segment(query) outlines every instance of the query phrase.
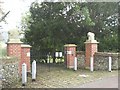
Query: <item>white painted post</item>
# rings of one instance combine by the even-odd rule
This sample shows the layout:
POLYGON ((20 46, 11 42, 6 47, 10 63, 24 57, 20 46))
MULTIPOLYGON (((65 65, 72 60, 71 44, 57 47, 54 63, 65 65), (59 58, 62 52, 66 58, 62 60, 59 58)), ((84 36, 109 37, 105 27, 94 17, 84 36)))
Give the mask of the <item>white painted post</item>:
POLYGON ((93 63, 93 57, 90 57, 90 71, 93 71, 94 68, 93 63))
POLYGON ((112 60, 112 59, 109 55, 109 71, 111 72, 112 60))
POLYGON ((59 52, 59 57, 62 57, 62 52, 59 52))
POLYGON ((58 57, 59 55, 59 53, 57 51, 55 54, 55 57, 58 57))
POLYGON ((22 65, 22 86, 26 86, 25 85, 27 82, 27 66, 24 62, 22 65))
POLYGON ((76 72, 77 68, 77 57, 75 57, 74 62, 74 69, 76 72))
POLYGON ((35 59, 32 63, 32 81, 35 81, 36 79, 36 63, 35 59))

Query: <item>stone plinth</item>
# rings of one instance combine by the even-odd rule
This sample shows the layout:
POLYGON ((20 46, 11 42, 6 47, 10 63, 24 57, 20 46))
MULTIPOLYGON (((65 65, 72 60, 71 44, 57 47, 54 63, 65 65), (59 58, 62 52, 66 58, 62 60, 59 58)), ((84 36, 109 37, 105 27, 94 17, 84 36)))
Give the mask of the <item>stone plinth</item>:
POLYGON ((96 51, 97 53, 98 49, 98 46, 97 46, 99 42, 98 42, 95 40, 86 40, 85 45, 85 53, 86 51, 85 56, 85 63, 86 67, 90 67, 90 57, 93 57, 94 60, 94 55, 96 51))
POLYGON ((69 68, 74 68, 74 60, 76 56, 76 45, 74 44, 67 44, 65 45, 64 45, 65 59, 65 63, 68 69, 69 68))

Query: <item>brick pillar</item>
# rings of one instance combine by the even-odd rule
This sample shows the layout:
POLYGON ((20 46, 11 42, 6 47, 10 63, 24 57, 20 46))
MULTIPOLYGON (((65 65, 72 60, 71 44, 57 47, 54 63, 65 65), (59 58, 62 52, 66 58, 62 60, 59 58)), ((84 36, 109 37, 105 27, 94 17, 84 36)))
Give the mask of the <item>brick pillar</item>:
POLYGON ((93 57, 93 61, 94 60, 94 56, 95 52, 99 51, 98 50, 98 43, 100 43, 95 40, 91 41, 87 40, 85 43, 85 63, 86 67, 90 67, 90 57, 93 57))
POLYGON ((20 67, 19 65, 20 69, 20 73, 22 69, 22 64, 25 63, 26 63, 27 67, 27 72, 30 72, 31 71, 30 66, 30 50, 31 46, 30 45, 26 45, 22 44, 21 47, 21 56, 20 67))
POLYGON ((19 58, 20 61, 21 53, 21 43, 7 43, 7 56, 11 56, 19 58))
POLYGON ((22 42, 18 39, 10 39, 8 43, 7 44, 7 56, 16 57, 19 59, 19 67, 18 68, 20 76, 21 74, 22 68, 22 64, 25 63, 27 64, 27 72, 30 72, 30 48, 31 46, 30 45, 26 45, 22 44, 22 42))
POLYGON ((74 59, 76 56, 76 45, 74 44, 67 44, 65 45, 64 45, 65 59, 65 65, 66 63, 67 68, 74 68, 74 59))
MULTIPOLYGON (((7 56, 12 57, 17 57, 20 63, 21 57, 21 46, 22 42, 18 39, 10 39, 8 43, 7 41, 7 56)), ((20 68, 17 69, 20 70, 20 68)))

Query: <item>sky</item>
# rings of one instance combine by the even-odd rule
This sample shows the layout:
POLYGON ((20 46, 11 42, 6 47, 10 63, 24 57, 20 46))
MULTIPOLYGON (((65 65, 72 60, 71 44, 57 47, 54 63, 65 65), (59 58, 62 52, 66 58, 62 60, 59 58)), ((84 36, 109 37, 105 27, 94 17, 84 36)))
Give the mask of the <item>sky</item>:
MULTIPOLYGON (((7 36, 8 31, 15 29, 20 26, 22 16, 25 15, 26 12, 29 11, 29 8, 32 2, 36 1, 36 0, 4 0, 0 0, 0 2, 5 2, 1 4, 1 7, 6 14, 9 10, 10 12, 5 19, 7 23, 4 22, 0 23, 0 26, 1 24, 2 28, 0 28, 0 35, 2 32, 2 35, 5 41, 8 39, 8 34, 7 36)), ((37 0, 38 1, 41 2, 44 0, 37 0)))
POLYGON ((2 33, 2 35, 5 41, 7 40, 8 36, 7 35, 8 31, 13 30, 11 29, 15 29, 20 26, 21 21, 21 17, 25 14, 25 12, 29 11, 29 7, 32 2, 36 0, 0 0, 1 2, 5 2, 1 4, 1 7, 6 14, 9 10, 10 12, 5 19, 7 23, 4 22, 0 23, 0 26, 1 24, 2 28, 0 28, 0 33, 2 33))
MULTIPOLYGON (((4 12, 7 13, 9 10, 10 12, 5 19, 7 23, 6 25, 4 22, 0 23, 0 26, 2 23, 2 29, 0 31, 7 32, 13 29, 15 29, 15 28, 20 26, 22 16, 26 13, 25 12, 29 11, 29 8, 32 2, 35 1, 37 0, 35 0, 0 0, 0 2, 5 2, 1 4, 3 5, 1 6, 4 12)), ((36 1, 41 2, 43 1, 43 0, 38 0, 36 1)), ((48 1, 50 0, 46 0, 48 1)), ((57 0, 53 0, 55 1, 57 0)))
POLYGON ((19 26, 21 21, 21 17, 23 16, 25 12, 29 10, 29 7, 31 3, 32 2, 35 0, 11 0, 13 1, 9 0, 4 0, 4 2, 2 6, 4 12, 7 13, 9 10, 10 12, 5 19, 7 23, 8 24, 2 24, 3 28, 4 31, 8 31, 14 28, 16 28, 16 26, 19 26))
MULTIPOLYGON (((7 31, 11 30, 12 29, 17 27, 15 26, 19 26, 21 21, 21 17, 23 16, 25 12, 29 10, 29 7, 32 2, 36 0, 34 0, 0 0, 1 1, 5 2, 2 4, 2 6, 3 10, 6 14, 9 10, 10 12, 6 18, 6 20, 8 24, 3 24, 5 23, 2 24, 3 28, 2 30, 7 31)), ((63 1, 61 0, 45 0, 48 1, 63 1)), ((76 0, 79 1, 85 1, 83 0, 76 0)), ((44 1, 42 0, 37 0, 38 1, 44 1)), ((91 1, 95 1, 93 0, 88 0, 91 1)), ((112 1, 112 0, 108 0, 108 1, 112 1)), ((113 0, 113 1, 117 1, 115 0, 113 0)), ((68 0, 63 0, 66 1, 68 0)))

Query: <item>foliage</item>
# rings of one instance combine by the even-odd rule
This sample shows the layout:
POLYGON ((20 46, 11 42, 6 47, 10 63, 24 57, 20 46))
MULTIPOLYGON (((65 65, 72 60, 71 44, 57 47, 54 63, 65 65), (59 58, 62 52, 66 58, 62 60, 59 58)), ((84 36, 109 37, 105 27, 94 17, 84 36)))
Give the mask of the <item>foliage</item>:
MULTIPOLYGON (((26 32, 25 37, 29 43, 30 44, 35 47, 37 47, 37 51, 39 48, 39 50, 45 48, 45 49, 48 48, 54 49, 61 50, 64 44, 70 43, 74 43, 80 45, 78 44, 82 45, 81 44, 80 38, 84 38, 82 35, 84 36, 84 28, 82 31, 81 27, 90 26, 91 23, 93 23, 89 16, 88 8, 86 7, 81 8, 80 4, 78 3, 46 3, 46 2, 41 4, 41 5, 37 3, 33 2, 30 9, 31 16, 29 17, 33 19, 29 21, 30 26, 29 24, 28 26, 29 30, 27 30, 26 29, 25 34, 26 32), (82 24, 83 23, 85 24, 82 24), (80 35, 81 34, 81 37, 80 35)), ((83 39, 82 41, 84 42, 83 39)))
POLYGON ((55 2, 44 2, 40 4, 37 2, 33 2, 31 5, 29 12, 29 15, 26 15, 23 19, 22 29, 25 31, 25 37, 24 41, 29 44, 32 45, 32 49, 37 51, 46 50, 51 52, 59 50, 57 51, 63 51, 63 45, 71 43, 77 44, 78 48, 76 49, 81 50, 85 50, 84 45, 84 43, 87 38, 86 34, 90 31, 96 34, 96 39, 100 42, 99 46, 99 50, 102 51, 117 51, 118 45, 118 34, 117 36, 118 28, 117 30, 118 24, 118 5, 120 5, 116 2, 100 2, 102 3, 94 2, 90 3, 61 2, 53 3, 55 2))
POLYGON ((0 57, 8 56, 7 55, 6 47, 3 47, 3 45, 6 45, 4 43, 0 41, 0 57))
POLYGON ((95 3, 96 2, 92 3, 87 3, 88 9, 89 9, 91 18, 95 24, 95 26, 90 28, 90 31, 94 32, 96 36, 96 39, 100 42, 99 47, 99 51, 114 51, 114 52, 118 51, 118 23, 119 25, 118 20, 118 9, 119 3, 113 2, 99 3, 95 3))

